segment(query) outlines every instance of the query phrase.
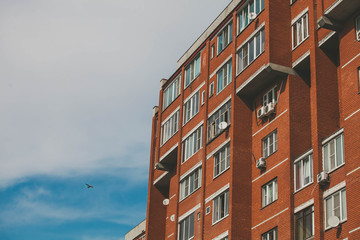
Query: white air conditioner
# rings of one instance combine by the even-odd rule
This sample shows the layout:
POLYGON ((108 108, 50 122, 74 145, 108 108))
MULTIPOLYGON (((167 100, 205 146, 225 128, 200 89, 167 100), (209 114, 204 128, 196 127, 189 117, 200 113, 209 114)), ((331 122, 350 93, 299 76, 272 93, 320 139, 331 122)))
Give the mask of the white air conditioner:
POLYGON ((270 115, 270 114, 275 112, 275 103, 271 102, 267 104, 264 108, 265 113, 267 116, 270 115))
POLYGON ((317 176, 317 182, 320 184, 325 184, 329 182, 330 181, 329 176, 329 174, 325 171, 320 172, 317 176))
POLYGON ((265 116, 265 114, 264 107, 260 107, 262 108, 258 109, 257 114, 257 118, 261 118, 265 116))
POLYGON ((266 168, 266 162, 265 158, 262 157, 260 158, 256 161, 256 168, 261 169, 266 168))

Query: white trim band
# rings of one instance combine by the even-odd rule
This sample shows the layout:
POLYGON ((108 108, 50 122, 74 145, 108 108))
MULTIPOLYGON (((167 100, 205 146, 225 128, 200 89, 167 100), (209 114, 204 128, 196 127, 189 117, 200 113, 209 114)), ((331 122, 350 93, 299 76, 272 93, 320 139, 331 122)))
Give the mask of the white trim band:
POLYGON ((200 203, 198 204, 194 207, 182 215, 178 218, 178 222, 180 222, 190 215, 198 209, 199 209, 201 205, 200 203))
POLYGON ((169 238, 175 234, 173 233, 169 235, 168 234, 168 238, 169 238))
POLYGON ((208 118, 211 116, 217 111, 230 100, 232 96, 231 95, 228 97, 214 109, 212 112, 208 114, 208 118))
POLYGON ((252 230, 263 224, 272 219, 276 217, 282 213, 289 209, 290 208, 287 208, 281 211, 269 218, 257 225, 251 228, 252 230))
POLYGON ((293 19, 292 18, 291 25, 292 25, 304 15, 309 11, 309 8, 308 7, 306 8, 293 19))
POLYGON ((182 139, 183 142, 187 137, 188 137, 194 132, 202 125, 203 125, 204 121, 203 119, 199 124, 198 124, 185 135, 182 139))
POLYGON ((162 175, 155 180, 154 179, 153 185, 154 185, 162 179, 165 175, 169 173, 170 172, 164 172, 162 175))
POLYGON ((300 57, 295 61, 292 63, 292 68, 296 67, 299 63, 303 61, 306 57, 310 56, 310 50, 307 51, 307 52, 300 57))
POLYGON ((299 161, 303 159, 305 157, 313 153, 313 149, 312 148, 300 156, 295 159, 294 160, 294 164, 299 161))
POLYGON ((312 199, 300 205, 294 209, 294 213, 296 213, 314 204, 314 199, 312 199))
POLYGON ((160 162, 168 155, 177 147, 178 147, 178 143, 177 143, 172 147, 164 154, 160 157, 159 162, 160 162))
POLYGON ((359 170, 360 168, 360 167, 357 168, 348 173, 347 172, 347 176, 359 170))
POLYGON ((166 119, 162 121, 161 126, 162 127, 165 123, 167 121, 180 109, 180 106, 178 106, 166 119))
POLYGON ((223 239, 223 238, 228 236, 229 231, 228 230, 223 233, 212 239, 213 240, 219 240, 223 239))
POLYGON ((354 115, 359 112, 360 112, 360 109, 357 110, 344 119, 346 121, 347 120, 354 115))
POLYGON ((325 191, 324 190, 323 197, 324 199, 336 192, 346 187, 346 181, 344 181, 331 188, 325 191))
POLYGON ((202 161, 199 161, 199 162, 186 172, 182 175, 180 177, 180 181, 181 181, 195 170, 200 167, 202 166, 202 161))
POLYGON ((228 143, 230 142, 230 137, 221 144, 214 150, 209 154, 207 155, 206 159, 208 160, 210 158, 217 152, 222 148, 228 143))
POLYGON ((230 183, 227 184, 218 190, 207 198, 206 197, 205 204, 206 204, 216 197, 217 196, 228 189, 229 189, 230 185, 230 183))
POLYGON ((344 129, 342 127, 341 129, 334 133, 333 134, 322 141, 322 145, 323 145, 330 141, 339 135, 343 133, 344 129))
POLYGON ((211 75, 210 75, 209 79, 211 79, 224 65, 232 58, 232 54, 230 54, 230 55, 223 63, 222 62, 218 68, 216 68, 216 71, 215 69, 211 75))
POLYGON ((358 57, 360 56, 360 53, 358 54, 354 57, 341 67, 343 69, 344 68, 358 57))
POLYGON ((349 230, 349 234, 356 231, 360 230, 360 227, 354 229, 350 231, 349 230))
POLYGON ((184 104, 192 97, 198 92, 201 88, 202 87, 205 85, 205 81, 204 81, 189 95, 183 102, 184 104))
POLYGON ((256 27, 256 31, 255 29, 252 34, 245 40, 242 43, 236 50, 236 52, 240 49, 252 38, 265 26, 265 22, 263 22, 257 29, 256 27))
POLYGON ((286 159, 276 165, 272 168, 267 171, 263 174, 259 176, 253 180, 252 179, 252 183, 256 181, 260 178, 262 177, 273 170, 274 169, 276 168, 288 160, 288 158, 286 158, 286 159))
POLYGON ((254 134, 251 136, 253 137, 259 133, 261 131, 267 127, 273 122, 288 111, 288 109, 285 110, 270 122, 268 123, 254 134))

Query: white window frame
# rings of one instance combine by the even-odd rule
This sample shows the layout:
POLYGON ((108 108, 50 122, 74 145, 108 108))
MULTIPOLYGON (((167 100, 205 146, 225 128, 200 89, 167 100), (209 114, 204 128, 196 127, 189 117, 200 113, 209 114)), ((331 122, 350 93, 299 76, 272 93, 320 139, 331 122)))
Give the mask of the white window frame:
POLYGON ((232 42, 233 34, 233 24, 232 19, 230 22, 226 24, 224 28, 221 30, 217 36, 217 55, 218 55, 232 42), (222 40, 222 44, 221 42, 222 40))
POLYGON ((237 21, 237 34, 239 34, 254 20, 250 20, 249 17, 250 12, 253 10, 253 12, 257 15, 263 11, 264 9, 264 0, 251 0, 247 2, 249 3, 244 4, 241 8, 237 13, 236 17, 237 21), (252 5, 253 3, 253 7, 252 5))
POLYGON ((189 159, 192 156, 199 150, 202 148, 202 143, 203 127, 202 125, 193 132, 185 139, 183 141, 183 154, 182 163, 183 163, 189 159))
POLYGON ((165 89, 163 92, 163 111, 169 106, 170 106, 173 101, 180 95, 181 91, 181 74, 179 74, 165 89))
POLYGON ((227 63, 226 62, 217 73, 217 94, 218 94, 230 84, 232 80, 232 60, 230 59, 227 63), (221 88, 218 86, 222 86, 221 88), (221 78, 222 76, 222 80, 221 78))
POLYGON ((355 27, 356 37, 357 41, 360 41, 360 16, 359 16, 355 18, 355 26, 356 28, 355 27))
POLYGON ((274 87, 263 95, 263 106, 265 106, 271 102, 276 104, 277 102, 277 91, 276 86, 274 87), (269 100, 271 96, 272 95, 271 101, 269 101, 269 100))
POLYGON ((325 142, 323 142, 322 150, 323 170, 328 172, 329 173, 334 171, 339 168, 345 164, 344 145, 344 136, 342 131, 338 134, 334 136, 329 140, 325 142), (341 160, 339 164, 338 161, 338 153, 337 144, 339 138, 340 143, 340 147, 342 152, 340 154, 341 160), (331 167, 331 159, 329 159, 333 156, 334 158, 334 167, 331 167), (334 149, 334 153, 331 153, 331 149, 330 147, 333 143, 334 149))
POLYGON ((246 42, 239 47, 236 53, 236 63, 237 75, 239 74, 243 71, 255 61, 265 50, 265 27, 261 26, 246 42), (252 53, 252 57, 250 57, 250 53, 252 53))
POLYGON ((277 178, 274 179, 262 186, 262 206, 263 208, 269 205, 274 202, 278 199, 278 187, 277 178), (270 197, 271 195, 271 199, 270 197))
POLYGON ((194 93, 184 104, 184 114, 183 125, 184 125, 191 120, 194 116, 198 114, 200 106, 200 91, 198 91, 194 93))
POLYGON ((201 187, 202 183, 201 184, 202 178, 202 169, 203 168, 199 167, 197 168, 186 176, 180 181, 180 198, 179 200, 180 202, 185 199, 201 187))
POLYGON ((273 228, 266 232, 261 235, 261 240, 268 240, 272 239, 273 240, 277 240, 278 238, 277 234, 278 235, 277 227, 276 227, 274 228, 273 228), (270 238, 270 233, 272 236, 272 238, 270 238))
POLYGON ((215 55, 215 44, 212 44, 211 47, 211 59, 213 59, 215 55))
POLYGON ((295 192, 297 192, 304 188, 313 183, 313 154, 312 149, 311 151, 307 153, 301 157, 295 160, 294 161, 294 186, 295 192), (305 183, 305 175, 308 175, 309 181, 305 183), (298 174, 299 176, 299 182, 297 185, 298 174), (299 171, 296 170, 299 169, 299 171))
POLYGON ((213 225, 227 217, 229 214, 229 189, 228 189, 221 193, 213 199, 213 225), (223 213, 222 217, 221 214, 221 213, 223 213), (223 203, 222 201, 223 198, 223 203))
POLYGON ((195 229, 194 231, 195 225, 195 211, 188 216, 186 218, 179 222, 179 228, 178 239, 181 240, 189 240, 194 238, 195 229), (186 233, 185 232, 188 228, 189 232, 185 234, 188 234, 186 235, 181 235, 186 233), (188 227, 182 227, 185 226, 181 224, 188 224, 188 227), (191 227, 192 225, 192 229, 191 227))
POLYGON ((277 139, 277 129, 269 134, 264 138, 262 140, 262 147, 263 157, 266 158, 270 156, 276 152, 278 148, 277 139))
POLYGON ((205 95, 206 97, 205 92, 205 90, 202 91, 201 105, 204 105, 205 101, 205 95))
POLYGON ((217 177, 230 168, 230 145, 229 143, 221 149, 215 154, 214 155, 214 178, 216 178, 217 177), (217 170, 218 168, 218 172, 217 170))
POLYGON ((162 123, 161 130, 161 146, 163 145, 177 133, 179 129, 179 113, 180 115, 179 109, 177 109, 171 114, 167 120, 162 123))
POLYGON ((223 130, 219 129, 219 123, 223 121, 227 122, 228 126, 231 124, 231 99, 224 104, 208 118, 208 133, 207 140, 210 141, 216 137, 223 132, 223 130))
POLYGON ((191 82, 192 82, 200 75, 201 71, 201 53, 200 53, 186 66, 185 70, 184 87, 184 89, 189 86, 191 82), (186 81, 189 79, 189 82, 186 81))
POLYGON ((314 206, 312 205, 313 206, 309 206, 303 209, 302 209, 294 214, 294 225, 295 223, 294 230, 294 235, 295 233, 294 239, 297 240, 308 240, 313 239, 315 233, 314 228, 315 227, 314 222, 314 206), (300 229, 299 230, 303 232, 303 237, 305 234, 306 220, 308 220, 306 216, 311 215, 311 236, 307 237, 309 238, 304 238, 298 239, 296 234, 297 232, 298 225, 297 224, 297 220, 300 219, 301 219, 303 224, 301 226, 303 227, 300 229), (297 216, 301 214, 303 216, 297 216), (310 210, 310 214, 309 212, 310 210), (305 215, 306 214, 308 215, 305 215))
POLYGON ((339 206, 336 207, 339 208, 339 216, 336 216, 339 218, 340 222, 341 223, 346 221, 347 219, 347 213, 346 194, 346 188, 342 188, 341 190, 337 191, 324 199, 324 206, 325 226, 325 230, 332 228, 330 227, 332 226, 328 225, 328 218, 335 215, 334 212, 335 211, 334 206, 334 200, 337 195, 339 195, 339 206), (328 210, 328 203, 331 203, 331 210, 328 210), (331 215, 329 214, 331 211, 331 215))
POLYGON ((213 96, 214 94, 214 82, 211 82, 209 86, 209 98, 213 96))
POLYGON ((294 19, 292 22, 292 27, 291 25, 292 31, 292 48, 293 50, 296 48, 309 37, 309 21, 308 12, 306 12, 299 17, 294 19), (294 37, 294 36, 296 36, 296 40, 294 37))

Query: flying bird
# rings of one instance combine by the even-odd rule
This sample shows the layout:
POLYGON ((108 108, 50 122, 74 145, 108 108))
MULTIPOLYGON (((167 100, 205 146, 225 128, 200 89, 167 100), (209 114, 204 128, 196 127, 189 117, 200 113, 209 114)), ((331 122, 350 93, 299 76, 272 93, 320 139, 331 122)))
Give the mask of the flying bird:
POLYGON ((94 187, 88 184, 86 184, 87 188, 94 188, 94 187))

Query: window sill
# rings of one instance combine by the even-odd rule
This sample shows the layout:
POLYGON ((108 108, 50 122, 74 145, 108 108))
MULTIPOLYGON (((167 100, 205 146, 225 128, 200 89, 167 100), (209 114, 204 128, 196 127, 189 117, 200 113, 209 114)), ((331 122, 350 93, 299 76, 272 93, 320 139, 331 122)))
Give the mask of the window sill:
POLYGON ((232 45, 230 44, 234 41, 233 40, 232 38, 231 41, 225 46, 224 47, 221 51, 217 52, 216 58, 217 57, 221 54, 221 53, 225 51, 226 48, 230 45, 232 45))
POLYGON ((195 190, 190 194, 184 198, 180 200, 179 199, 179 203, 183 202, 183 201, 191 196, 201 188, 201 186, 195 190))
MULTIPOLYGON (((327 227, 326 229, 326 226, 324 232, 325 230, 325 232, 330 230, 334 228, 336 229, 339 227, 327 227)), ((340 221, 339 226, 347 222, 347 219, 340 221)))
POLYGON ((228 86, 232 83, 232 79, 229 80, 231 81, 218 92, 217 90, 216 96, 217 95, 218 95, 228 86))
POLYGON ((196 114, 191 117, 188 121, 183 123, 183 127, 189 122, 198 114, 200 110, 196 113, 196 114))
POLYGON ((310 35, 307 36, 307 37, 303 39, 304 40, 299 43, 299 44, 292 48, 292 52, 293 51, 299 47, 301 45, 308 39, 310 35))
POLYGON ((277 151, 278 150, 275 151, 266 157, 263 156, 263 159, 264 157, 266 161, 270 156, 274 155, 277 151))
POLYGON ((239 72, 236 73, 236 77, 237 77, 248 68, 250 67, 252 63, 254 63, 259 57, 260 59, 260 56, 265 52, 265 48, 257 57, 244 68, 239 72))
POLYGON ((207 140, 209 141, 205 144, 207 145, 211 143, 213 141, 218 137, 221 135, 222 135, 223 132, 225 132, 229 131, 229 129, 231 125, 231 123, 229 123, 227 127, 218 134, 215 136, 210 140, 207 140))
MULTIPOLYGON (((191 86, 192 83, 199 78, 199 77, 201 73, 199 73, 199 75, 198 75, 191 81, 190 82, 187 86, 184 86, 184 90, 188 88, 190 86, 191 86)), ((185 85, 185 82, 184 83, 185 85)))
POLYGON ((311 182, 306 185, 302 187, 297 190, 295 190, 294 194, 295 194, 306 188, 310 186, 315 182, 313 181, 311 182))
POLYGON ((181 165, 188 161, 190 159, 197 153, 201 150, 203 146, 201 146, 197 151, 188 158, 186 160, 182 161, 181 160, 181 165))
POLYGON ((167 106, 167 107, 162 109, 162 113, 163 112, 172 105, 173 101, 174 102, 180 97, 181 93, 167 106))
POLYGON ((160 149, 162 147, 176 135, 179 131, 178 129, 172 136, 163 143, 161 144, 160 149))
MULTIPOLYGON (((327 170, 328 174, 329 174, 337 170, 346 164, 344 163, 340 164, 342 165, 337 166, 337 167, 332 169, 328 171, 327 170)), ((325 169, 324 171, 326 171, 325 169)))
POLYGON ((229 214, 227 214, 227 215, 220 219, 215 222, 212 223, 212 227, 213 226, 220 222, 229 216, 229 214))
POLYGON ((277 202, 278 199, 277 199, 272 202, 266 205, 259 209, 262 210, 267 207, 271 205, 276 202, 277 202))

